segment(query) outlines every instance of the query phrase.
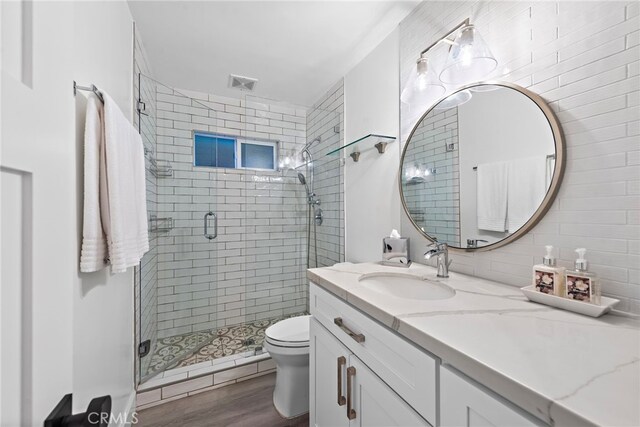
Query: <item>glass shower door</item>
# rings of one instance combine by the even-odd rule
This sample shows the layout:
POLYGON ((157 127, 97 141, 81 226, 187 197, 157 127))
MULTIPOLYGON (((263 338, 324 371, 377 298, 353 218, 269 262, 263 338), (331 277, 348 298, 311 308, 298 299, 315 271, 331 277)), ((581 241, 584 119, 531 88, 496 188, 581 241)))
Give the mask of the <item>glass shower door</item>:
POLYGON ((141 264, 139 279, 139 322, 141 343, 149 339, 149 354, 140 357, 140 376, 141 382, 163 371, 208 360, 224 353, 224 344, 218 341, 219 320, 218 255, 219 246, 224 245, 219 229, 218 186, 215 174, 210 168, 194 166, 194 132, 209 132, 216 123, 216 112, 206 105, 206 96, 187 96, 141 74, 139 83, 141 104, 140 121, 147 161, 148 203, 150 238, 150 250, 141 264))

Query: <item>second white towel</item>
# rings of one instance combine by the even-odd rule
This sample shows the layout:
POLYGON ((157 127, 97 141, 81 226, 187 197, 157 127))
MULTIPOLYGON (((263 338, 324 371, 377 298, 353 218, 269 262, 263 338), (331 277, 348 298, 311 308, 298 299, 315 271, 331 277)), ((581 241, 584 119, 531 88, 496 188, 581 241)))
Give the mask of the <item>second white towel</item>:
POLYGON ((129 267, 137 265, 143 256, 149 249, 146 210, 146 191, 144 150, 140 135, 126 118, 112 98, 103 92, 104 102, 104 121, 105 129, 104 158, 106 162, 103 166, 106 171, 106 189, 108 196, 108 203, 101 203, 102 220, 108 241, 110 262, 114 273, 123 272, 129 267))
POLYGON ((540 206, 547 192, 547 160, 546 156, 537 156, 533 157, 516 159, 509 162, 508 171, 508 218, 507 225, 509 232, 513 233, 523 226, 531 217, 540 206))

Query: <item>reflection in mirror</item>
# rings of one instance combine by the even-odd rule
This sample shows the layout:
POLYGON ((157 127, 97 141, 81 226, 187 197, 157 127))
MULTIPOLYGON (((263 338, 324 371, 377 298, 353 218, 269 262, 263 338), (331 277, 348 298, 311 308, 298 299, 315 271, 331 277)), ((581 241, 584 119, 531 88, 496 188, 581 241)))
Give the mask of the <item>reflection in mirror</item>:
POLYGON ((405 147, 401 168, 401 188, 404 207, 416 227, 426 236, 454 247, 471 248, 482 247, 500 242, 517 232, 538 212, 544 211, 543 202, 550 203, 547 193, 554 180, 559 181, 561 170, 556 171, 556 158, 560 159, 557 149, 562 150, 561 136, 554 117, 538 97, 514 85, 481 84, 453 94, 435 106, 417 123, 405 147))

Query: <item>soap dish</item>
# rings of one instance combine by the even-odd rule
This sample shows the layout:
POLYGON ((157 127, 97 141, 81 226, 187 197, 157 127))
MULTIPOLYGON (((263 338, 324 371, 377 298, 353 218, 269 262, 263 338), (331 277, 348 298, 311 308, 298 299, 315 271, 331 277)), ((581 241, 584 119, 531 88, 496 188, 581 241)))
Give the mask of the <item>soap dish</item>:
POLYGON ((560 297, 553 295, 542 293, 535 290, 535 285, 520 288, 525 296, 531 301, 543 304, 593 317, 599 317, 608 312, 619 302, 619 300, 602 296, 601 299, 601 304, 597 305, 560 297))

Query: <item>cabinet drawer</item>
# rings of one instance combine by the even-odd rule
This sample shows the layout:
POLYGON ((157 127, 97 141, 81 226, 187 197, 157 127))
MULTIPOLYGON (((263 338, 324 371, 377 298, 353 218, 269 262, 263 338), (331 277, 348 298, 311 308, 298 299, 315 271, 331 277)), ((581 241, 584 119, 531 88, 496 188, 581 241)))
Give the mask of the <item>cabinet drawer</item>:
POLYGON ((440 366, 440 418, 442 427, 456 427, 460 426, 477 427, 495 426, 514 427, 536 427, 543 424, 533 420, 533 417, 522 410, 505 401, 500 397, 482 389, 460 374, 445 366, 440 366))
POLYGON ((310 301, 310 313, 399 395, 432 425, 436 425, 436 393, 438 360, 433 356, 420 349, 385 327, 318 286, 311 282, 310 301), (334 319, 342 319, 343 327, 337 325, 334 319), (358 335, 364 336, 364 340, 358 343, 358 335))

